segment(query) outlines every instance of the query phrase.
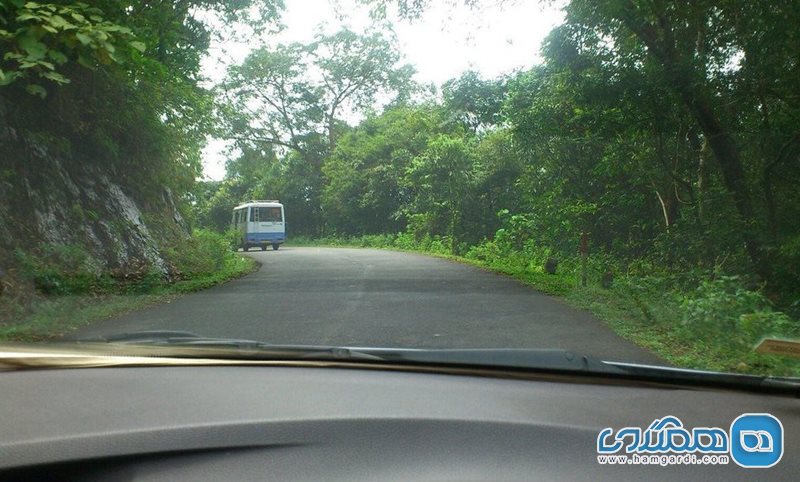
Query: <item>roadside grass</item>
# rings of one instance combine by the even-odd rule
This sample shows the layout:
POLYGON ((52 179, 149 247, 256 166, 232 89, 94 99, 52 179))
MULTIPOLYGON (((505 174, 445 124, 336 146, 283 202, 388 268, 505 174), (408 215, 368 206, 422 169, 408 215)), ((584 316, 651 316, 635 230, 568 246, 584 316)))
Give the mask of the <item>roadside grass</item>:
POLYGON ((223 256, 218 269, 211 271, 191 273, 184 272, 181 279, 172 283, 155 282, 137 286, 133 289, 123 286, 117 286, 105 292, 74 294, 37 294, 35 299, 31 304, 31 311, 21 318, 8 323, 0 323, 0 341, 29 342, 51 340, 66 336, 81 328, 98 321, 118 316, 160 303, 168 303, 184 294, 202 290, 251 273, 259 266, 252 258, 229 252, 223 256))
POLYGON ((165 302, 176 296, 166 293, 159 294, 127 295, 104 295, 86 296, 74 295, 50 296, 37 300, 32 313, 18 322, 0 325, 0 340, 6 341, 23 342, 43 341, 68 335, 78 329, 94 322, 131 312, 159 302, 165 302))
POLYGON ((176 294, 188 293, 198 291, 241 277, 254 271, 258 268, 259 264, 251 258, 234 252, 232 256, 226 259, 222 269, 214 272, 182 280, 168 286, 167 289, 176 294))
MULTIPOLYGON (((653 297, 647 300, 638 299, 624 288, 603 289, 598 287, 575 288, 567 295, 566 301, 573 306, 588 310, 604 322, 619 335, 654 353, 672 365, 683 368, 774 376, 800 376, 800 362, 796 359, 774 355, 756 353, 753 349, 762 336, 753 337, 745 343, 732 340, 734 333, 730 333, 726 336, 710 336, 699 328, 688 327, 684 321, 686 315, 679 304, 663 298, 653 297)), ((775 333, 778 338, 787 338, 793 335, 775 333)))
POLYGON ((800 376, 800 361, 786 357, 756 353, 752 349, 763 336, 790 338, 798 336, 798 323, 759 301, 760 295, 756 292, 717 286, 718 281, 709 283, 712 287, 698 295, 693 289, 668 282, 658 283, 631 275, 617 277, 611 288, 601 288, 598 273, 590 273, 588 287, 580 286, 576 263, 568 263, 555 274, 546 274, 540 265, 530 263, 513 256, 498 256, 482 259, 469 250, 464 257, 450 254, 443 243, 428 243, 421 246, 410 242, 401 235, 393 236, 380 235, 349 238, 295 238, 289 246, 365 247, 426 254, 455 261, 509 276, 543 293, 558 297, 573 307, 589 311, 617 334, 660 357, 668 364, 683 368, 777 376, 800 376), (713 311, 706 313, 695 308, 704 302, 711 305, 713 311), (705 315, 719 326, 713 326, 697 321, 705 315), (732 307, 741 298, 747 301, 743 306, 732 307))

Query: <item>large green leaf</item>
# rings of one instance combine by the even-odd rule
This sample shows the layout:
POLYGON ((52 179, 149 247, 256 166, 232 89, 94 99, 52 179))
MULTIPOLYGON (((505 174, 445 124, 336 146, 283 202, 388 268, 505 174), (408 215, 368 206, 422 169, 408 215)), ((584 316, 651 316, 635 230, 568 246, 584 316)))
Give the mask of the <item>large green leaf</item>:
POLYGON ((70 80, 61 74, 54 72, 45 72, 41 74, 40 73, 40 77, 48 79, 53 81, 59 84, 66 84, 70 82, 70 80))
POLYGON ((90 36, 84 33, 80 32, 76 32, 75 35, 79 42, 85 46, 91 44, 92 40, 90 36))
POLYGON ((67 62, 68 58, 63 52, 56 50, 51 49, 47 52, 47 56, 57 64, 61 65, 67 62))
POLYGON ((71 27, 76 27, 69 22, 63 17, 59 15, 54 15, 49 18, 49 22, 52 26, 57 28, 64 29, 71 27))
POLYGON ((21 49, 27 53, 29 58, 34 59, 42 59, 46 54, 47 50, 47 46, 36 38, 33 34, 27 32, 26 34, 18 38, 18 44, 21 49))

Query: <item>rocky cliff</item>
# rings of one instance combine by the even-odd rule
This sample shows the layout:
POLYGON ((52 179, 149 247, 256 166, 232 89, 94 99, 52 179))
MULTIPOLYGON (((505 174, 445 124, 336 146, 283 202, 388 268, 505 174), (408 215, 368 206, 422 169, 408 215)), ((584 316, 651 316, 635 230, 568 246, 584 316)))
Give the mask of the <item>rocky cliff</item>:
POLYGON ((73 159, 65 149, 58 149, 58 140, 17 128, 0 97, 0 276, 4 271, 7 277, 15 264, 15 251, 23 250, 34 254, 44 246, 70 245, 82 247, 90 255, 97 270, 125 271, 126 267, 146 265, 167 275, 169 267, 162 254, 163 247, 171 241, 188 235, 188 227, 175 203, 173 195, 168 188, 155 189, 150 185, 145 192, 116 175, 112 168, 88 159, 73 159))

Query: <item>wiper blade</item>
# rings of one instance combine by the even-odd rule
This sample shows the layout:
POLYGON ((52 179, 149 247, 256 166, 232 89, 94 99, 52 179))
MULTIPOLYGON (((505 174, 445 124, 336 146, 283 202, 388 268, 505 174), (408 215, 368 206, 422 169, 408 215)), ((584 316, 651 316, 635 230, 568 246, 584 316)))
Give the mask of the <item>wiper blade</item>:
POLYGON ((562 373, 567 372, 581 375, 600 376, 618 379, 642 381, 672 385, 729 388, 767 393, 789 394, 800 398, 800 379, 792 378, 761 376, 687 369, 610 361, 606 361, 560 349, 466 349, 420 350, 355 348, 357 350, 377 355, 386 360, 408 363, 462 365, 478 367, 491 367, 529 371, 562 373))
POLYGON ((265 342, 245 339, 204 337, 188 331, 152 330, 109 335, 97 338, 76 340, 82 342, 95 343, 99 342, 134 347, 148 346, 204 349, 200 351, 179 351, 179 356, 204 356, 215 355, 240 359, 290 358, 297 359, 378 360, 395 363, 426 365, 446 365, 478 367, 534 369, 541 371, 561 371, 603 373, 623 373, 621 370, 596 359, 560 349, 418 349, 271 344, 265 342), (225 351, 208 351, 217 349, 225 351))
POLYGON ((431 364, 462 365, 477 367, 517 368, 524 369, 583 372, 608 373, 623 373, 623 371, 596 359, 561 349, 406 349, 384 348, 352 348, 355 350, 376 355, 385 360, 408 363, 431 364))
POLYGON ((604 362, 623 371, 626 378, 644 379, 656 382, 665 382, 675 384, 710 386, 717 386, 727 388, 747 389, 766 392, 791 394, 800 398, 800 379, 794 378, 752 375, 668 367, 619 362, 604 362))
POLYGON ((249 348, 258 349, 269 345, 263 342, 245 339, 206 337, 187 331, 154 330, 124 333, 75 340, 81 342, 100 342, 130 345, 185 346, 209 346, 226 347, 249 348))
POLYGON ((380 360, 377 356, 364 353, 345 347, 272 344, 254 340, 230 338, 204 337, 188 331, 152 330, 117 334, 93 338, 79 339, 75 342, 93 344, 102 343, 128 349, 124 351, 140 352, 142 348, 153 347, 171 347, 170 356, 193 357, 201 357, 218 356, 223 358, 248 359, 256 360, 265 359, 319 359, 352 360, 357 359, 380 360))
POLYGON ((296 357, 300 354, 305 358, 312 358, 316 356, 335 356, 339 358, 357 358, 416 364, 439 364, 548 370, 614 373, 622 373, 622 371, 601 361, 560 349, 419 349, 298 345, 272 344, 254 340, 227 338, 213 338, 205 337, 186 331, 153 330, 118 334, 92 339, 78 340, 84 342, 102 342, 118 344, 142 346, 161 346, 211 348, 230 348, 247 351, 247 356, 257 352, 271 356, 286 354, 296 357))
MULTIPOLYGON (((422 366, 443 366, 471 368, 506 369, 529 372, 569 373, 588 376, 602 376, 611 378, 642 381, 673 385, 729 388, 800 396, 800 379, 737 374, 628 363, 602 360, 561 349, 417 349, 366 347, 352 347, 272 344, 259 341, 228 338, 213 338, 203 337, 191 332, 155 330, 121 334, 99 338, 78 340, 82 342, 101 342, 117 347, 130 347, 130 352, 139 356, 146 347, 171 348, 168 355, 188 358, 197 357, 217 357, 221 359, 252 360, 316 360, 361 361, 422 366)), ((152 351, 147 355, 160 355, 161 351, 152 351)))

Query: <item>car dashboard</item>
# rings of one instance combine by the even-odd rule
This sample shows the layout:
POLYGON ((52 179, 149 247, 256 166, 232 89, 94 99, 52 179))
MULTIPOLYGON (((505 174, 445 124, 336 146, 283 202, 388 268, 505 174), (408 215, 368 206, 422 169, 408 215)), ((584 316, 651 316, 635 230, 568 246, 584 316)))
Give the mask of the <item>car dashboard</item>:
POLYGON ((46 369, 0 372, 0 478, 11 480, 349 480, 538 480, 701 479, 742 480, 762 476, 788 480, 800 471, 796 456, 800 441, 800 406, 795 398, 733 391, 614 381, 599 378, 550 375, 520 377, 480 374, 326 366, 300 362, 277 366, 209 366, 46 369), (780 463, 770 469, 748 469, 734 465, 599 465, 596 448, 597 435, 604 427, 647 426, 655 419, 673 414, 689 426, 728 426, 740 413, 769 412, 781 420, 785 429, 785 454, 780 463))

